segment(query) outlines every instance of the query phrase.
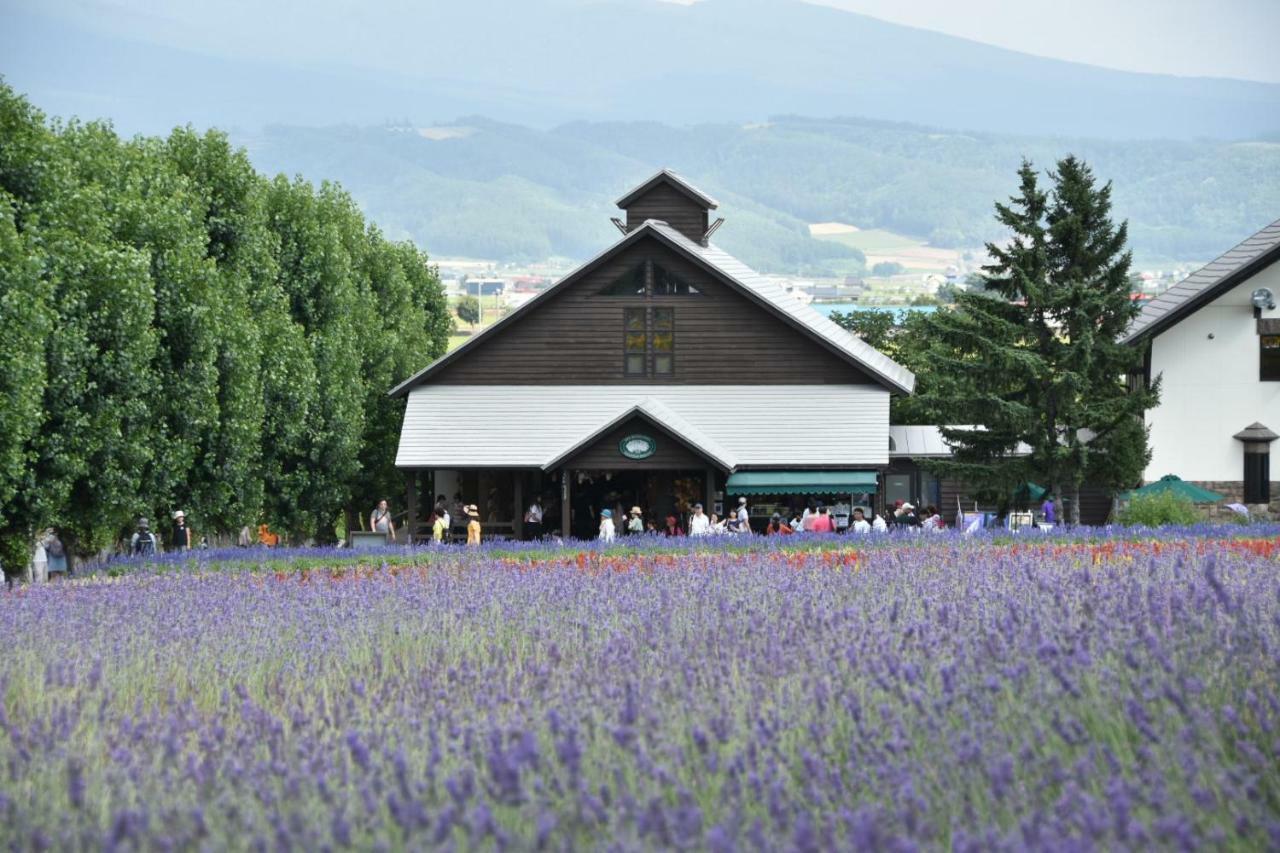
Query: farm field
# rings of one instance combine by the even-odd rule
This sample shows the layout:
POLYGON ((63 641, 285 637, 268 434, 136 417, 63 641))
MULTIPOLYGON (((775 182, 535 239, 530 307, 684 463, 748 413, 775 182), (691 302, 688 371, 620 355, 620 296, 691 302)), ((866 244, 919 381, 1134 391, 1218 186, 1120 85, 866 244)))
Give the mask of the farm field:
POLYGON ((858 249, 864 253, 868 270, 880 262, 900 263, 908 272, 915 274, 944 272, 948 266, 959 266, 962 262, 963 249, 931 247, 926 241, 882 229, 862 229, 843 223, 829 222, 809 225, 810 235, 815 238, 832 241, 858 249))
POLYGON ((1016 538, 892 537, 870 543, 762 539, 701 543, 649 540, 625 547, 504 545, 378 553, 227 551, 118 564, 85 579, 0 593, 0 628, 8 644, 0 668, 0 847, 38 849, 779 849, 1273 848, 1280 843, 1280 528, 1255 526, 1125 534, 1096 532, 1016 538))

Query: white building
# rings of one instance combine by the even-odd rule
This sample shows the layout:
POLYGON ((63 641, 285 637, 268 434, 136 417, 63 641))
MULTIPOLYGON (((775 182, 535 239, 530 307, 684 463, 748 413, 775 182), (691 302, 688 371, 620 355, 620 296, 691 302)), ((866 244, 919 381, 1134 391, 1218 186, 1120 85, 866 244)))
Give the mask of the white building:
POLYGON ((1280 221, 1276 221, 1146 304, 1126 335, 1125 342, 1145 350, 1144 371, 1147 381, 1161 377, 1161 402, 1146 415, 1152 454, 1144 479, 1149 482, 1171 473, 1248 503, 1280 501, 1280 485, 1266 455, 1280 425, 1280 309, 1280 221))

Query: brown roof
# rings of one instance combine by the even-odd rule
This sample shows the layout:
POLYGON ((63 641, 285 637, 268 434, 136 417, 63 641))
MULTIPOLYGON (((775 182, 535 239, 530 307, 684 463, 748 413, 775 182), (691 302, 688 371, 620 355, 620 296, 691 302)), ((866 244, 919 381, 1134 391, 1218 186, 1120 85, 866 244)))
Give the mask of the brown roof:
POLYGON ((1144 305, 1122 339, 1126 343, 1135 343, 1160 333, 1239 284, 1280 258, 1280 221, 1278 219, 1144 305))
POLYGON ((617 200, 616 205, 620 208, 626 208, 634 201, 660 183, 665 183, 707 209, 715 209, 718 205, 714 199, 699 190, 682 177, 667 169, 662 169, 617 200))

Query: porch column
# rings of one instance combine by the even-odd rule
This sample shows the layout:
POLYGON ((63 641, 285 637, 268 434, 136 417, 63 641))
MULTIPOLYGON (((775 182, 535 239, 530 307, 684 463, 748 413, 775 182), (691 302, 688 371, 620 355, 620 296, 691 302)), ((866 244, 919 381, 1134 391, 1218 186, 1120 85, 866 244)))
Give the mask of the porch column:
MULTIPOLYGON (((716 491, 715 484, 716 470, 712 467, 707 467, 705 477, 705 500, 704 502, 705 512, 709 515, 713 512, 715 503, 714 495, 716 491)), ((727 516, 728 510, 728 506, 722 507, 723 514, 727 516)))
POLYGON ((403 528, 406 532, 405 543, 412 545, 417 526, 417 469, 409 469, 404 472, 406 487, 406 500, 407 516, 403 528))
POLYGON ((570 496, 570 471, 567 469, 563 469, 561 475, 561 523, 562 535, 566 540, 570 535, 571 519, 570 496))
POLYGON ((523 472, 516 469, 513 473, 514 482, 513 487, 515 510, 513 518, 513 529, 514 535, 517 540, 523 540, 523 495, 522 491, 523 479, 523 472))

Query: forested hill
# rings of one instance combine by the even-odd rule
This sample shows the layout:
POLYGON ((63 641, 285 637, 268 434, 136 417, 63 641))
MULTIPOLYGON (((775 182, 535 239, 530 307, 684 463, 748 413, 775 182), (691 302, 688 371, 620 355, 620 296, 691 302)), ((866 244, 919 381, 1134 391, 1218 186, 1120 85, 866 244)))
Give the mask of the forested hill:
POLYGON ((865 120, 783 117, 759 124, 722 123, 678 127, 657 123, 575 123, 544 131, 472 117, 430 128, 399 126, 309 128, 276 126, 259 133, 237 135, 258 169, 340 181, 390 236, 411 238, 437 255, 459 255, 506 260, 589 257, 617 235, 609 223, 615 197, 662 165, 673 168, 719 199, 726 222, 716 241, 762 270, 783 272, 843 270, 856 261, 856 250, 808 237, 807 223, 834 221, 895 231, 953 248, 1001 238, 992 218, 992 204, 1015 190, 1016 170, 1024 155, 1045 168, 1069 152, 1085 158, 1101 178, 1113 181, 1117 214, 1130 220, 1131 242, 1140 259, 1200 260, 1211 257, 1280 215, 1280 141, 1124 141, 962 132, 865 120))

